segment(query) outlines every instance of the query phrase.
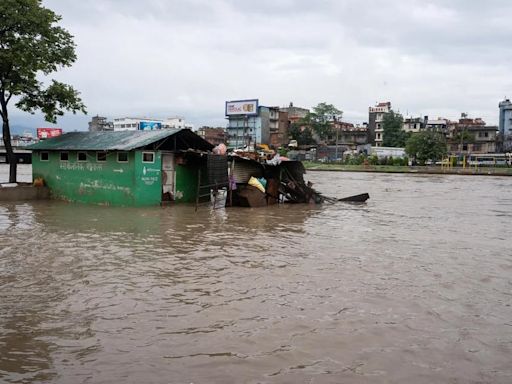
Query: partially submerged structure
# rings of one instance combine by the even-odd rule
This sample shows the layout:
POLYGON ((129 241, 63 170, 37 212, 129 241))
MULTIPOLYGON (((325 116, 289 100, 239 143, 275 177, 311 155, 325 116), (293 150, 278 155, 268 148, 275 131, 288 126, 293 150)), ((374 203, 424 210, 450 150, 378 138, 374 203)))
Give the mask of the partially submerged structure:
POLYGON ((254 152, 235 152, 229 159, 229 185, 226 206, 259 207, 281 203, 315 203, 313 204, 342 202, 363 203, 369 199, 368 192, 342 198, 335 198, 322 195, 312 187, 313 183, 304 181, 305 169, 301 161, 290 160, 285 157, 264 155, 254 152))
POLYGON ((53 198, 86 203, 127 206, 147 206, 164 204, 168 202, 197 202, 200 198, 209 200, 209 194, 200 194, 201 189, 211 185, 221 187, 227 185, 227 161, 225 156, 211 154, 212 145, 188 129, 166 129, 149 131, 93 132, 74 132, 40 142, 30 147, 33 152, 33 179, 42 179, 49 188, 53 198))
POLYGON ((305 169, 301 161, 291 161, 285 158, 281 158, 277 155, 269 161, 255 157, 249 153, 231 156, 229 160, 230 166, 230 184, 226 201, 226 206, 259 207, 283 202, 292 203, 322 203, 326 198, 313 189, 311 183, 304 182, 305 169))

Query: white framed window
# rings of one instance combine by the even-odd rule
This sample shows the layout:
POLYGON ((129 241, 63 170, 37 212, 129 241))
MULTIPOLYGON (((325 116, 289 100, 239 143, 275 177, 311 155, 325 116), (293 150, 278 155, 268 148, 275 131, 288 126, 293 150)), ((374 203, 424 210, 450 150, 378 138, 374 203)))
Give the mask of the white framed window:
POLYGON ((60 160, 63 161, 69 161, 69 153, 67 152, 60 152, 60 160))
POLYGON ((83 162, 87 161, 87 152, 79 151, 81 152, 77 152, 77 161, 79 162, 83 162))
POLYGON ((154 163, 154 152, 142 152, 142 162, 145 163, 154 163))
POLYGON ((120 163, 128 163, 128 152, 117 152, 117 162, 120 163))
POLYGON ((96 161, 99 162, 106 162, 107 158, 107 152, 101 151, 100 151, 96 153, 96 161))
POLYGON ((40 152, 40 161, 49 161, 49 152, 40 152))

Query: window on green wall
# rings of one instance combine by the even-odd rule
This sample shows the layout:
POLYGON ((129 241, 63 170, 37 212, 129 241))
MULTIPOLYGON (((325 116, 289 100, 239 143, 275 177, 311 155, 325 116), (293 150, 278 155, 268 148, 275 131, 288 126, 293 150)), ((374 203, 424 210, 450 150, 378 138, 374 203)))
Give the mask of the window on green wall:
POLYGON ((127 163, 128 161, 128 153, 126 152, 118 152, 117 155, 117 162, 122 163, 127 163))
POLYGON ((154 153, 152 152, 143 152, 142 155, 142 162, 145 163, 154 163, 154 153))
POLYGON ((105 152, 98 152, 96 153, 97 157, 97 162, 105 162, 107 159, 107 153, 105 152))
POLYGON ((85 152, 78 152, 77 155, 77 161, 82 162, 88 161, 87 160, 87 153, 85 152))
POLYGON ((49 161, 49 152, 40 152, 40 161, 49 161))
POLYGON ((63 161, 68 161, 69 159, 69 153, 67 152, 60 152, 60 160, 63 161))

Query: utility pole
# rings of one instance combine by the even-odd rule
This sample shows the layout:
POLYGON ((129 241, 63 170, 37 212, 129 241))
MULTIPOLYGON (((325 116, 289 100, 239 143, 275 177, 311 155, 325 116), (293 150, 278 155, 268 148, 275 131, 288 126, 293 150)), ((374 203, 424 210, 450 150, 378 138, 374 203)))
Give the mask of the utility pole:
POLYGON ((333 119, 334 125, 336 132, 335 150, 335 161, 339 160, 338 159, 338 139, 339 129, 337 125, 337 120, 335 115, 333 115, 333 119))
POLYGON ((246 115, 244 115, 244 141, 246 144, 247 150, 249 150, 250 140, 248 136, 249 136, 247 132, 248 132, 248 116, 246 115))

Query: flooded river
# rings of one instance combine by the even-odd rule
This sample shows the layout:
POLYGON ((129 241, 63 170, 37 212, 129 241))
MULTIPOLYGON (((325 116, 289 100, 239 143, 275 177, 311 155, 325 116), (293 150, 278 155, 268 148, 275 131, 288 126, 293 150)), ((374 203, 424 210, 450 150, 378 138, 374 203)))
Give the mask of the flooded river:
POLYGON ((512 178, 312 172, 307 175, 317 189, 332 197, 369 192, 372 198, 365 205, 280 206, 258 209, 195 209, 188 206, 144 209, 95 207, 58 202, 0 203, 0 382, 19 383, 512 383, 512 178))

